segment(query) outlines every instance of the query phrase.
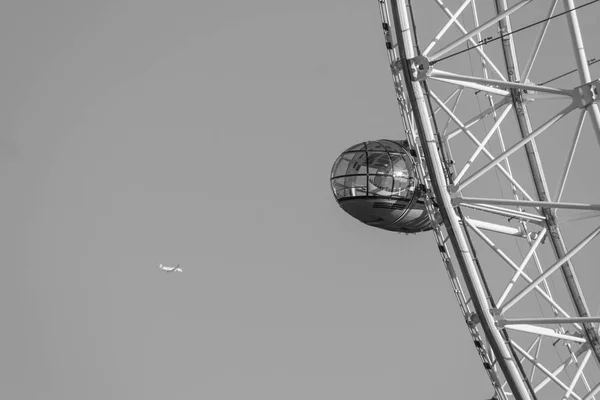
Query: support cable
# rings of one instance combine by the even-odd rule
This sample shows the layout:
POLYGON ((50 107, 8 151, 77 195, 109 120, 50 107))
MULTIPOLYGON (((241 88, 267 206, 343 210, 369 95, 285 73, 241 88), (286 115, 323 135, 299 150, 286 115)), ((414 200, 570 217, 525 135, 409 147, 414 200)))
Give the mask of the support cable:
POLYGON ((478 47, 486 45, 497 40, 503 39, 509 36, 524 30, 543 23, 561 16, 585 7, 591 5, 600 1, 600 0, 593 0, 589 2, 558 14, 553 16, 525 26, 518 29, 510 32, 506 34, 502 34, 497 37, 486 38, 482 42, 477 44, 477 45, 454 53, 439 59, 431 61, 429 65, 433 65, 437 63, 469 51, 478 47))
MULTIPOLYGON (((540 86, 544 86, 547 84, 564 77, 578 71, 578 69, 573 69, 556 77, 539 84, 540 86)), ((600 59, 593 58, 587 61, 589 67, 590 66, 599 62, 600 62, 600 59)))

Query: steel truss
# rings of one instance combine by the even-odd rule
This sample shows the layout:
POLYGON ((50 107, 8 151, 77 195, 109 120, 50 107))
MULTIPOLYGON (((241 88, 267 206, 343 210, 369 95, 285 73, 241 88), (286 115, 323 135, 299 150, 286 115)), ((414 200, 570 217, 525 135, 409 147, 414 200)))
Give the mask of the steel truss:
MULTIPOLYGON (((556 13, 558 1, 517 1, 509 7, 506 0, 495 0, 494 14, 480 23, 475 0, 463 0, 453 11, 440 0, 433 0, 447 19, 421 53, 416 40, 416 23, 409 0, 378 0, 386 46, 398 103, 407 138, 416 155, 416 170, 427 194, 426 205, 440 253, 454 292, 479 356, 499 399, 573 398, 579 400, 591 400, 600 392, 600 317, 591 313, 577 274, 597 268, 598 247, 590 247, 600 232, 600 192, 592 193, 591 199, 562 201, 574 176, 572 169, 582 135, 593 132, 600 144, 600 109, 598 105, 599 79, 592 80, 576 11, 565 14, 580 82, 568 89, 533 84, 530 80, 551 23, 550 17, 556 13), (572 129, 573 139, 565 150, 566 164, 557 176, 555 193, 551 194, 537 141, 549 135, 561 120, 568 120, 573 113, 580 113, 572 129), (510 18, 530 7, 530 3, 545 11, 546 22, 540 25, 521 76, 510 18), (442 59, 466 44, 473 47, 471 54, 480 62, 480 74, 445 71, 442 59), (530 116, 531 103, 567 101, 559 111, 544 110, 545 119, 534 125, 530 116), (501 38, 501 51, 495 56, 487 51, 482 34, 492 27, 497 28, 501 38), (468 95, 485 97, 487 107, 476 112, 459 106, 468 95), (491 172, 495 172, 499 190, 489 190, 491 172), (471 19, 470 28, 464 23, 467 10, 471 19), (575 233, 566 239, 563 230, 575 233), (592 127, 583 130, 586 120, 592 127), (566 229, 579 222, 577 229, 566 229)), ((574 10, 573 0, 563 0, 564 11, 574 10)), ((600 166, 595 157, 592 168, 600 166)), ((600 280, 592 286, 600 289, 600 280)))

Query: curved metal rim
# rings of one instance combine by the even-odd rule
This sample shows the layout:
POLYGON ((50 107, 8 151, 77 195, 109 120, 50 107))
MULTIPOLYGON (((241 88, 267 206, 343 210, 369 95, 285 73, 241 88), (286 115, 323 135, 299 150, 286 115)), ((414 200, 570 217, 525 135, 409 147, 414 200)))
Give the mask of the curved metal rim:
POLYGON ((413 58, 411 30, 406 12, 406 5, 405 0, 390 0, 404 77, 405 85, 413 111, 414 119, 425 157, 433 191, 436 197, 439 209, 455 252, 458 263, 462 272, 481 325, 490 344, 497 356, 498 363, 516 399, 521 400, 528 400, 536 397, 524 383, 525 379, 504 339, 496 326, 484 291, 479 280, 470 252, 446 187, 445 176, 440 158, 435 154, 438 150, 437 141, 432 132, 429 119, 429 113, 424 100, 420 82, 412 82, 408 63, 408 59, 413 58), (419 102, 416 97, 421 97, 419 102))

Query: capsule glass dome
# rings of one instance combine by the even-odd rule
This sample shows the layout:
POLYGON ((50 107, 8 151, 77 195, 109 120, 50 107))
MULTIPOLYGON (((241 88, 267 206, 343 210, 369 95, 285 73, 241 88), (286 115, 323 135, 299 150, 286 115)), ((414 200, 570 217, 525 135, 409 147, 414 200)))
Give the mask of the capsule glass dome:
POLYGON ((349 148, 340 155, 333 166, 331 176, 331 185, 335 198, 344 211, 362 222, 375 227, 398 232, 419 232, 430 228, 429 221, 414 170, 414 163, 406 141, 378 140, 358 144, 349 148))

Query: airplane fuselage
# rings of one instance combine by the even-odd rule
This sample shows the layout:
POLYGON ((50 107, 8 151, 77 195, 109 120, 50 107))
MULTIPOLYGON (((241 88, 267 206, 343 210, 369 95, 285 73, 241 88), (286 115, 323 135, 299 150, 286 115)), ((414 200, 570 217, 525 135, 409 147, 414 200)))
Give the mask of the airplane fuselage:
POLYGON ((182 272, 182 270, 179 266, 173 267, 163 266, 165 265, 160 264, 159 269, 160 269, 168 273, 173 272, 182 272))

